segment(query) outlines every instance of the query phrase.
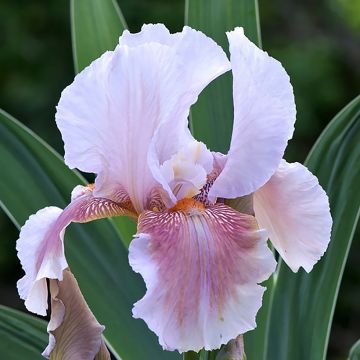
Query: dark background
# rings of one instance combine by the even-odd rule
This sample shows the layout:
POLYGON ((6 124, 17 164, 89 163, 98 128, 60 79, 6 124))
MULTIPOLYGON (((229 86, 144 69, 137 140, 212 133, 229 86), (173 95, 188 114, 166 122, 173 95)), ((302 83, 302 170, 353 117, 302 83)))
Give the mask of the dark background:
MULTIPOLYGON (((360 1, 356 0, 259 0, 263 47, 274 57, 280 60, 290 75, 294 88, 298 112, 295 135, 288 148, 286 156, 288 160, 302 162, 316 139, 333 116, 359 93, 360 75, 360 1)), ((73 69, 68 2, 55 0, 1 0, 0 8, 0 107, 16 117, 43 138, 63 155, 62 141, 54 123, 55 108, 62 89, 73 80, 73 69)), ((330 342, 329 359, 345 359, 351 346, 360 336, 360 244, 356 235, 350 254, 339 296, 330 342)), ((138 31, 143 23, 164 22, 171 31, 180 31, 183 25, 184 13, 184 0, 118 0, 131 31, 138 31)), ((15 281, 23 275, 16 256, 15 244, 18 234, 16 229, 0 209, 0 303, 22 309, 22 303, 18 298, 15 286, 15 281)))

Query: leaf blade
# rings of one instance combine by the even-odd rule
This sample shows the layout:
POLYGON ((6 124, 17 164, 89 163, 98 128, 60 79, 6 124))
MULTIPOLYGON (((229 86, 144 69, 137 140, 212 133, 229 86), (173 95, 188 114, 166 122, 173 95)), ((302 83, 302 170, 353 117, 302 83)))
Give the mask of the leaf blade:
POLYGON ((352 347, 350 350, 349 356, 349 360, 360 360, 360 340, 358 340, 352 347))
POLYGON ((28 315, 19 311, 0 305, 0 358, 4 359, 13 360, 21 359, 38 360, 44 359, 42 358, 41 353, 46 347, 48 339, 45 322, 33 316, 28 315))
POLYGON ((106 51, 114 49, 123 30, 127 28, 126 22, 118 5, 115 0, 71 0, 71 29, 73 49, 75 72, 77 73, 81 71, 93 61, 106 51))

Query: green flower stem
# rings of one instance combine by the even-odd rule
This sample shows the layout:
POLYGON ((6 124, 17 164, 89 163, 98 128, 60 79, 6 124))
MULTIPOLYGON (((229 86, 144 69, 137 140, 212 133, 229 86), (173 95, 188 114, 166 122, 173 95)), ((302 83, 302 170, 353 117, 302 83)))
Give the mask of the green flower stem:
POLYGON ((198 353, 191 351, 183 354, 183 360, 215 360, 219 350, 209 351, 202 350, 198 353))
POLYGON ((183 356, 183 360, 199 360, 199 354, 195 352, 191 351, 184 353, 183 356))

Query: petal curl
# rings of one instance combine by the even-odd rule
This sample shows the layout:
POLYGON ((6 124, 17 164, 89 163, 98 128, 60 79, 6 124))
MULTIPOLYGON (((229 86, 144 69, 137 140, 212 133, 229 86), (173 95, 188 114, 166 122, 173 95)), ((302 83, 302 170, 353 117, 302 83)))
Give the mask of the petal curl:
POLYGON ((280 63, 258 48, 245 36, 242 28, 236 28, 234 31, 227 33, 230 45, 232 71, 233 75, 234 121, 233 130, 230 148, 224 169, 215 182, 209 193, 210 198, 220 197, 225 198, 234 198, 250 194, 266 183, 276 170, 283 156, 288 140, 292 137, 296 115, 296 111, 293 92, 288 75, 280 63))
POLYGON ((56 120, 65 144, 65 161, 69 167, 98 174, 95 192, 97 196, 109 197, 120 187, 128 193, 134 206, 138 213, 144 210, 149 200, 149 195, 158 182, 154 179, 147 162, 147 155, 151 141, 159 125, 164 122, 168 122, 178 129, 175 138, 162 137, 164 144, 157 143, 157 156, 161 157, 160 163, 169 158, 178 148, 182 135, 190 136, 186 130, 189 108, 196 100, 199 93, 211 80, 229 68, 229 63, 223 51, 211 40, 204 35, 188 28, 178 35, 170 35, 163 26, 161 31, 166 33, 168 41, 160 41, 158 27, 148 26, 139 34, 130 35, 127 31, 120 39, 120 43, 114 51, 106 53, 78 75, 72 84, 63 91, 57 110, 56 120), (211 55, 211 61, 203 63, 200 71, 200 62, 211 55), (199 76, 194 76, 195 68, 199 70, 199 76), (194 56, 188 56, 191 50, 194 56))
POLYGON ((177 200, 180 200, 184 198, 189 198, 199 193, 201 188, 206 184, 208 175, 213 170, 213 156, 203 143, 193 140, 181 149, 168 160, 163 163, 160 167, 161 174, 177 200))
POLYGON ((25 301, 25 305, 28 310, 40 315, 46 315, 48 293, 46 277, 53 277, 62 279, 62 270, 68 266, 64 255, 63 242, 62 236, 61 241, 57 241, 51 249, 46 249, 46 261, 42 255, 44 239, 50 228, 54 226, 62 211, 62 209, 55 207, 48 207, 38 211, 38 212, 30 217, 22 228, 20 234, 16 247, 18 252, 18 256, 26 275, 18 281, 17 285, 20 297, 25 301), (45 276, 37 277, 42 267, 41 271, 45 276), (39 257, 43 258, 39 264, 39 257))
POLYGON ((256 221, 252 216, 241 214, 224 205, 218 204, 206 209, 197 203, 192 204, 177 211, 160 213, 148 211, 141 215, 138 228, 138 234, 129 246, 129 257, 132 268, 143 276, 147 289, 145 296, 133 306, 133 316, 144 320, 152 331, 158 335, 160 344, 166 349, 184 351, 216 348, 243 333, 255 327, 255 316, 261 305, 262 295, 265 289, 257 284, 265 280, 274 271, 276 263, 266 244, 266 236, 263 230, 258 230, 256 221))
POLYGON ((304 166, 298 163, 289 164, 283 159, 278 169, 268 182, 254 194, 254 205, 255 215, 260 225, 267 229, 271 241, 276 249, 287 264, 294 272, 298 271, 299 267, 303 267, 307 272, 311 271, 314 265, 324 253, 330 240, 332 223, 328 198, 325 192, 320 185, 317 178, 304 166))
POLYGON ((96 198, 90 193, 85 193, 84 195, 77 197, 63 210, 56 207, 47 207, 40 210, 29 218, 21 229, 19 238, 16 245, 18 255, 25 273, 24 277, 19 280, 17 286, 21 298, 25 300, 25 305, 29 311, 33 312, 40 315, 46 315, 48 293, 46 279, 55 279, 62 280, 63 276, 63 270, 68 267, 64 253, 64 244, 63 244, 65 228, 72 222, 86 222, 105 217, 127 214, 127 210, 120 205, 108 199, 96 198))
POLYGON ((92 313, 80 291, 77 281, 68 268, 63 271, 63 281, 54 280, 50 280, 51 306, 52 309, 50 321, 48 325, 49 340, 49 344, 42 355, 53 360, 93 360, 97 355, 97 359, 110 360, 110 356, 104 344, 102 337, 104 326, 100 325, 92 313))
POLYGON ((186 77, 187 84, 185 86, 189 89, 193 89, 198 93, 209 83, 217 77, 232 68, 223 49, 213 40, 200 31, 184 26, 182 31, 172 34, 169 31, 163 24, 146 24, 142 26, 140 33, 133 34, 125 30, 119 41, 120 45, 126 45, 130 47, 134 47, 146 43, 154 42, 171 47, 175 50, 178 56, 187 64, 187 68, 183 75, 186 77))

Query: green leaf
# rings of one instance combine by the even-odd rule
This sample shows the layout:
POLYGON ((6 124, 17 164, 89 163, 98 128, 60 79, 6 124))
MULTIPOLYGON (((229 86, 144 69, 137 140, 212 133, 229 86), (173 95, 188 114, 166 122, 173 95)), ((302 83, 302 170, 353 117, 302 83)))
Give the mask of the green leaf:
POLYGON ((106 51, 114 49, 123 30, 127 27, 123 16, 116 0, 71 0, 71 20, 72 38, 75 72, 78 73, 106 51))
POLYGON ((349 356, 349 360, 360 360, 360 340, 358 340, 352 347, 350 350, 349 356))
POLYGON ((332 238, 328 249, 325 255, 310 274, 301 271, 297 274, 292 273, 282 261, 275 279, 275 284, 269 323, 267 343, 268 347, 264 359, 269 360, 304 360, 318 360, 325 359, 333 315, 343 273, 356 226, 359 218, 360 202, 360 97, 357 97, 336 116, 324 131, 314 146, 306 162, 307 166, 317 177, 329 196, 333 221, 332 238))
POLYGON ((197 353, 193 351, 189 351, 183 354, 183 360, 197 360, 199 359, 200 353, 197 353))
POLYGON ((272 275, 268 280, 261 284, 263 286, 266 288, 263 298, 262 305, 256 316, 256 321, 257 327, 253 330, 244 334, 244 342, 245 352, 248 359, 254 359, 265 360, 265 350, 267 346, 267 335, 269 323, 269 314, 271 310, 270 308, 272 301, 273 293, 272 289, 274 285, 274 278, 272 275))
MULTIPOLYGON (((147 328, 144 322, 132 318, 131 314, 132 304, 144 295, 145 289, 141 278, 132 271, 128 264, 127 251, 118 233, 110 220, 99 220, 88 224, 72 224, 67 230, 65 243, 67 259, 85 297, 98 320, 106 326, 105 335, 108 344, 115 354, 125 360, 133 360, 149 358, 156 359, 176 359, 176 354, 166 353, 161 350, 156 338, 147 328)), ((70 193, 74 186, 84 181, 79 174, 68 169, 60 157, 44 142, 5 112, 0 111, 0 168, 7 170, 2 172, 0 179, 0 204, 18 227, 33 213, 45 206, 53 205, 64 208, 70 200, 70 193)))
POLYGON ((21 359, 34 360, 38 360, 45 359, 40 355, 47 345, 48 341, 48 336, 46 330, 46 322, 39 319, 16 310, 0 305, 0 358, 8 360, 17 360, 21 359))
POLYGON ((216 359, 218 352, 218 350, 212 351, 208 352, 210 351, 201 350, 201 351, 197 353, 192 351, 187 352, 183 354, 183 360, 218 360, 216 359))
MULTIPOLYGON (((237 26, 244 26, 245 34, 256 44, 261 47, 259 21, 257 0, 186 0, 185 19, 185 23, 194 28, 202 31, 217 42, 228 54, 228 43, 225 32, 233 29, 237 26)), ((217 79, 208 86, 200 96, 198 102, 192 107, 191 116, 191 129, 196 138, 207 144, 212 150, 226 153, 229 147, 232 129, 233 114, 232 85, 232 79, 230 71, 217 79)))
POLYGON ((132 219, 125 217, 115 217, 114 219, 113 217, 113 222, 121 236, 122 239, 125 246, 128 247, 131 241, 133 236, 136 232, 137 231, 137 227, 136 222, 132 219))

